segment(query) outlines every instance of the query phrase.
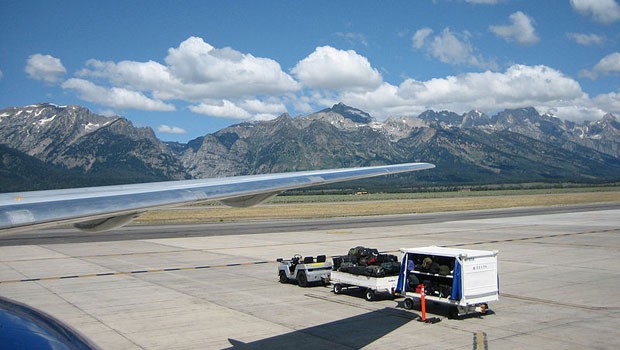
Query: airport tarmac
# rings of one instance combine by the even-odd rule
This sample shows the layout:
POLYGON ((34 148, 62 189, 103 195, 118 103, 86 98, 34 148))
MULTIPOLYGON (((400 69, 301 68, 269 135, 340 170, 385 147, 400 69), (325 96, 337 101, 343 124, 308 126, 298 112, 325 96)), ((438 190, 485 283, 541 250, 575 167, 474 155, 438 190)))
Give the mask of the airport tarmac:
MULTIPOLYGON (((419 347, 429 349, 617 349, 620 345, 620 272, 616 267, 620 257, 620 210, 617 205, 611 208, 589 208, 558 212, 530 211, 514 215, 458 217, 437 222, 405 221, 399 224, 373 225, 276 232, 69 243, 0 246, 0 295, 34 307, 65 322, 103 349, 407 349, 419 347), (417 322, 420 311, 403 309, 402 299, 368 302, 355 293, 334 295, 330 288, 321 286, 305 288, 278 282, 276 257, 290 258, 293 254, 312 255, 341 255, 358 244, 394 253, 400 248, 434 245, 499 251, 500 300, 491 304, 491 313, 454 320, 447 318, 447 309, 430 304, 428 314, 442 319, 435 325, 417 322)), ((180 236, 184 226, 178 226, 180 236)))

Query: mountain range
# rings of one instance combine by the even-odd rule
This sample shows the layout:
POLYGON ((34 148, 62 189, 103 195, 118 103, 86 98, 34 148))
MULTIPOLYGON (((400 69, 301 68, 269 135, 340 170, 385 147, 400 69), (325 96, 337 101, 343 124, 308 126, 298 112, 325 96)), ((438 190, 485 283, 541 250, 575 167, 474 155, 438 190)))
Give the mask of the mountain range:
POLYGON ((564 120, 550 114, 540 114, 533 107, 504 110, 492 116, 474 110, 461 115, 447 111, 427 111, 415 117, 392 117, 381 123, 365 112, 341 103, 312 114, 294 117, 284 114, 270 121, 243 122, 193 140, 185 144, 160 141, 150 128, 138 128, 125 118, 99 116, 80 106, 60 106, 48 103, 0 109, 0 192, 15 191, 238 175, 422 161, 437 164, 435 169, 410 175, 372 181, 365 184, 379 190, 393 190, 425 185, 543 182, 576 182, 599 183, 620 180, 620 122, 610 113, 599 120, 577 123, 564 120))

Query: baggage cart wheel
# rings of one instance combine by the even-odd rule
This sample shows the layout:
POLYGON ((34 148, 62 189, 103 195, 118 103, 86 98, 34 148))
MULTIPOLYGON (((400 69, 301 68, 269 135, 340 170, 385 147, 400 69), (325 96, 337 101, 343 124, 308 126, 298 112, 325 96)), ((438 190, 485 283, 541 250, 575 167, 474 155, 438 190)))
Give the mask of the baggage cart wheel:
POLYGON ((304 271, 300 271, 298 274, 297 278, 298 280, 298 285, 301 287, 307 287, 308 283, 307 277, 304 271))
POLYGON ((375 291, 369 288, 366 290, 364 295, 366 300, 369 301, 374 301, 375 299, 375 291))
POLYGON ((414 303, 413 299, 409 298, 406 298, 404 301, 404 305, 405 309, 412 310, 414 307, 414 303))
POLYGON ((448 311, 448 318, 451 319, 457 319, 459 316, 459 311, 457 307, 455 306, 451 306, 448 311))
POLYGON ((340 284, 336 284, 333 286, 333 290, 334 294, 341 294, 342 292, 343 286, 340 284))
POLYGON ((280 271, 279 274, 279 282, 282 283, 288 283, 288 278, 286 277, 286 273, 284 271, 280 271))

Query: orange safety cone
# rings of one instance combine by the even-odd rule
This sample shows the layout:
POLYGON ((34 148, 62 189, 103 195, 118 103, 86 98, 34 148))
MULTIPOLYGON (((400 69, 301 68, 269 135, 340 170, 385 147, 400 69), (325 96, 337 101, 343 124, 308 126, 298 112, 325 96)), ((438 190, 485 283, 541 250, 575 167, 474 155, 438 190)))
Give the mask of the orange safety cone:
POLYGON ((422 321, 425 322, 426 320, 426 312, 425 293, 425 287, 426 286, 422 285, 420 290, 421 298, 421 303, 422 321))
POLYGON ((419 291, 420 295, 421 309, 422 316, 418 319, 418 321, 426 323, 436 323, 441 321, 438 317, 434 317, 427 319, 426 316, 426 310, 425 293, 425 289, 423 283, 420 287, 419 291))

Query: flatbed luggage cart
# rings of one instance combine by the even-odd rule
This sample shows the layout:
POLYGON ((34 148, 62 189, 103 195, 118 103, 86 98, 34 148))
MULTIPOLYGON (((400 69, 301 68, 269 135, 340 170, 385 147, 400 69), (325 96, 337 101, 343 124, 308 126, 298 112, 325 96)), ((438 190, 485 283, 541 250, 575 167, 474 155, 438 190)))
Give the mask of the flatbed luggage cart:
POLYGON ((342 294, 343 289, 354 288, 359 288, 363 293, 364 298, 368 301, 375 301, 379 293, 387 294, 393 297, 398 280, 398 276, 375 277, 360 275, 337 271, 332 271, 330 277, 330 282, 331 282, 334 294, 342 294))
POLYGON ((396 292, 405 297, 404 306, 408 309, 413 309, 415 302, 420 300, 422 290, 424 290, 426 300, 449 305, 449 317, 453 318, 477 312, 486 313, 488 309, 488 302, 498 300, 499 290, 497 251, 473 250, 431 246, 427 247, 400 249, 402 256, 402 263, 397 285, 396 292))

